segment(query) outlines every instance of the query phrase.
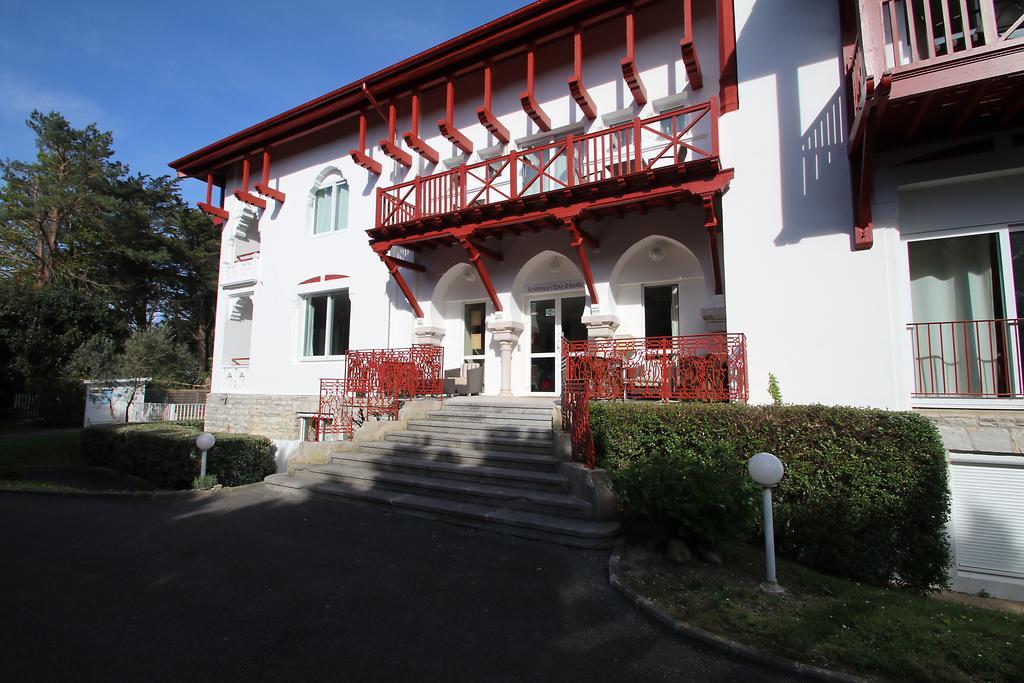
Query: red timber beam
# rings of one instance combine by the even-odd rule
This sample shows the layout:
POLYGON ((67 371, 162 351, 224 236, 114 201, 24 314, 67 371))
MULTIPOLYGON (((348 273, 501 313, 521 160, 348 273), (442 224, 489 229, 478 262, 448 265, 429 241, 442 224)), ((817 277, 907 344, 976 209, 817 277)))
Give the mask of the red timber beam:
POLYGON ((708 232, 709 246, 711 254, 715 291, 715 295, 722 295, 723 287, 720 258, 717 242, 717 235, 719 228, 719 222, 717 217, 715 203, 716 193, 704 193, 701 197, 705 214, 704 226, 708 232))
POLYGON ((533 45, 530 45, 527 51, 527 89, 520 94, 520 101, 524 110, 541 131, 547 132, 552 129, 550 118, 540 107, 535 98, 535 50, 533 45))
POLYGON ((223 224, 229 219, 230 215, 227 211, 220 207, 213 206, 212 201, 213 179, 213 173, 207 173, 206 202, 197 202, 197 207, 204 213, 210 216, 214 225, 219 225, 223 224))
POLYGON ((397 124, 397 105, 392 101, 389 106, 388 119, 388 138, 381 140, 379 144, 380 148, 384 154, 398 163, 407 168, 411 168, 412 164, 412 158, 410 154, 402 150, 395 144, 397 124))
POLYGON ((689 82, 693 90, 700 90, 703 86, 703 77, 697 53, 692 34, 693 28, 692 0, 683 0, 684 26, 683 37, 680 42, 681 55, 685 66, 689 82))
POLYGON ((360 113, 359 118, 358 149, 351 149, 349 154, 355 164, 365 169, 374 174, 379 175, 383 172, 380 162, 374 160, 365 153, 366 146, 367 122, 365 113, 360 113))
POLYGON ((853 247, 856 251, 870 249, 873 245, 873 223, 871 207, 874 177, 874 169, 875 139, 878 126, 887 106, 892 83, 892 74, 887 72, 882 75, 876 88, 873 77, 869 77, 866 84, 865 104, 851 131, 851 144, 849 155, 853 161, 851 179, 853 186, 854 218, 853 247))
POLYGON ((446 83, 446 115, 444 119, 438 121, 438 127, 442 135, 463 152, 470 155, 473 151, 473 143, 462 133, 456 127, 454 121, 454 81, 449 77, 446 83))
POLYGON ((581 268, 592 304, 599 304, 598 294, 585 248, 586 243, 596 249, 599 245, 596 239, 579 227, 579 216, 563 219, 563 224, 570 233, 571 241, 571 246, 577 250, 581 268))
POLYGON ((260 194, 271 199, 281 204, 285 203, 286 194, 274 188, 270 187, 270 154, 269 150, 265 149, 262 156, 262 173, 261 182, 254 185, 255 190, 260 194))
POLYGON ((717 15, 720 68, 719 84, 720 88, 719 96, 722 114, 737 110, 739 106, 738 95, 738 76, 736 60, 736 45, 734 0, 717 0, 717 15))
POLYGON ((643 107, 648 101, 646 89, 640 77, 635 61, 635 8, 631 5, 626 9, 625 18, 626 44, 626 55, 620 62, 624 79, 632 94, 634 101, 638 106, 643 107))
POLYGON ((476 270, 497 313, 503 310, 502 306, 485 265, 482 260, 482 252, 480 246, 471 241, 467 235, 459 234, 456 237, 461 245, 465 248, 469 256, 469 260, 476 270))
POLYGON ((578 25, 574 27, 573 36, 574 74, 568 81, 568 87, 573 98, 585 116, 590 120, 596 119, 597 113, 595 105, 583 83, 582 65, 583 59, 582 36, 581 27, 578 25))
POLYGON ((381 260, 386 266, 412 308, 417 318, 424 318, 424 314, 411 289, 399 269, 405 267, 422 272, 426 271, 423 267, 395 257, 389 256, 387 252, 391 245, 387 243, 377 243, 372 246, 381 260))
POLYGON ((235 199, 248 204, 257 208, 265 210, 267 206, 266 200, 249 193, 251 164, 249 156, 244 156, 242 163, 242 189, 234 192, 235 199))
POLYGON ((476 110, 478 118, 483 126, 498 140, 503 144, 508 144, 511 138, 509 132, 506 127, 502 125, 492 111, 492 66, 489 62, 484 64, 484 105, 476 110))
POLYGON ((419 137, 420 101, 420 95, 418 91, 412 92, 411 131, 404 133, 403 138, 407 146, 433 165, 439 163, 439 153, 419 137))

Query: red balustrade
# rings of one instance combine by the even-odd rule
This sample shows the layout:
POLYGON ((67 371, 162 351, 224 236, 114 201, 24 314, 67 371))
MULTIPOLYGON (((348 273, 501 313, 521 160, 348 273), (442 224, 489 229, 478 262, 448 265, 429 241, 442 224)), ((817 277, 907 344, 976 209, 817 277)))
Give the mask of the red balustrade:
POLYGON ((563 425, 572 437, 574 459, 594 468, 594 446, 589 427, 589 400, 635 400, 639 399, 701 401, 746 401, 749 397, 745 335, 738 332, 689 336, 600 339, 562 342, 562 403, 563 425))
POLYGON ((1022 319, 990 319, 985 320, 912 323, 908 325, 914 368, 914 398, 1024 398, 1024 366, 1021 354, 1022 319))
POLYGON ((441 395, 443 390, 443 348, 424 344, 407 348, 364 350, 350 350, 346 356, 346 375, 344 379, 321 378, 319 405, 317 417, 317 439, 324 435, 341 435, 351 439, 355 425, 371 419, 386 420, 397 420, 401 401, 419 396, 441 395))
POLYGON ((568 188, 578 187, 672 165, 681 165, 718 156, 718 102, 714 100, 580 136, 570 136, 552 143, 465 165, 434 175, 417 177, 410 181, 378 190, 376 227, 388 227, 424 218, 568 188))

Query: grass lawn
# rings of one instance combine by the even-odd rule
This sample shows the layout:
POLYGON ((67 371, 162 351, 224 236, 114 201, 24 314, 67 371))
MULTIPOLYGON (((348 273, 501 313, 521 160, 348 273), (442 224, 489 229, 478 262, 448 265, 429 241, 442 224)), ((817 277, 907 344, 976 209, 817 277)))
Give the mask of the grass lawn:
POLYGON ((631 545, 623 555, 622 576, 633 588, 682 621, 751 646, 801 662, 874 678, 927 681, 1024 681, 1024 616, 864 585, 820 574, 780 558, 778 565, 779 582, 790 592, 782 596, 767 596, 758 589, 764 570, 762 549, 741 543, 721 550, 723 566, 713 566, 694 561, 682 566, 670 562, 662 555, 631 545))
POLYGON ((20 490, 41 491, 49 491, 67 493, 96 493, 95 489, 90 489, 53 483, 49 482, 15 479, 11 480, 0 478, 0 491, 16 491, 20 490))
POLYGON ((77 465, 83 463, 80 441, 80 428, 70 428, 68 429, 34 429, 30 430, 16 429, 0 431, 0 478, 19 478, 19 472, 27 467, 36 467, 60 465, 77 465))

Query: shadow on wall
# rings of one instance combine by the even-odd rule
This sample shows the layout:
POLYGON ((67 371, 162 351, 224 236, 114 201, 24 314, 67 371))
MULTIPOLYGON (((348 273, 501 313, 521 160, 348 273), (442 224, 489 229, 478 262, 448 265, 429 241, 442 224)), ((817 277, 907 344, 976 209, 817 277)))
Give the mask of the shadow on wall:
POLYGON ((774 240, 776 245, 795 244, 806 238, 836 234, 852 235, 852 206, 849 164, 846 150, 848 121, 839 27, 838 6, 834 3, 816 3, 813 10, 804 2, 789 0, 785 9, 776 2, 758 2, 737 36, 737 47, 743 82, 774 76, 778 123, 782 229, 774 240), (816 95, 830 82, 833 88, 826 101, 816 95), (800 33, 792 39, 779 40, 780 36, 792 36, 797 27, 800 33), (770 59, 752 59, 752 55, 770 55, 770 59), (794 26, 793 17, 800 17, 799 27, 794 26))

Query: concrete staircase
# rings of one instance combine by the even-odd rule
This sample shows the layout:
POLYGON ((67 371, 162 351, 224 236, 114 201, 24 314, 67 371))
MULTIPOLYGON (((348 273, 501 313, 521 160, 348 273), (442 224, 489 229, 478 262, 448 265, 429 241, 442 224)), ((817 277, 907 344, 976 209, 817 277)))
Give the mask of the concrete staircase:
POLYGON ((296 466, 290 474, 270 475, 266 483, 282 489, 366 504, 386 505, 400 511, 511 534, 588 548, 611 546, 620 527, 616 521, 600 521, 592 503, 572 494, 572 483, 564 472, 562 460, 556 456, 551 404, 503 401, 497 399, 477 398, 446 401, 442 410, 428 413, 425 418, 409 420, 406 430, 388 432, 381 441, 367 441, 336 445, 325 464, 296 466))

